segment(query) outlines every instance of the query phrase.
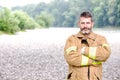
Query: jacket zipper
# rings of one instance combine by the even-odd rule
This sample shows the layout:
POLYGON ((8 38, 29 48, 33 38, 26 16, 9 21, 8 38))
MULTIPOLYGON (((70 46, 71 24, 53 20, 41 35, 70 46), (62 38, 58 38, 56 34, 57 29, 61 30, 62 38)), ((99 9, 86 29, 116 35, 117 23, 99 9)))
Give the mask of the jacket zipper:
POLYGON ((90 66, 88 66, 88 80, 90 80, 90 66))

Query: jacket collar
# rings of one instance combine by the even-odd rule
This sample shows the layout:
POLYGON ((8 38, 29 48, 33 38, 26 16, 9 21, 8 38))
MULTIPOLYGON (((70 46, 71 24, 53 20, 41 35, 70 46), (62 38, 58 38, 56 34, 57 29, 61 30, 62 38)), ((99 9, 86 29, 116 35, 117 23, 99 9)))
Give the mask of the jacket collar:
MULTIPOLYGON (((91 32, 88 36, 88 38, 95 40, 96 36, 95 33, 91 32)), ((81 32, 80 30, 76 35, 78 38, 85 38, 85 37, 81 32)))

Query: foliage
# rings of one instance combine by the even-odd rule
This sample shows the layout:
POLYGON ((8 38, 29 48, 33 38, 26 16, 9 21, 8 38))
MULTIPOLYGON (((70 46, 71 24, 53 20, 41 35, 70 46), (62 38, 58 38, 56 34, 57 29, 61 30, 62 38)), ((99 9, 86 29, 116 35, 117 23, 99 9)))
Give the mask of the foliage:
POLYGON ((6 33, 13 33, 13 34, 18 31, 19 31, 19 27, 18 26, 19 22, 11 12, 9 9, 5 8, 3 9, 1 9, 0 12, 1 12, 0 15, 0 31, 2 31, 6 33))
POLYGON ((22 11, 14 11, 15 19, 16 17, 19 21, 19 24, 18 25, 20 29, 20 30, 33 29, 36 27, 36 24, 38 27, 37 23, 24 12, 22 11))
POLYGON ((53 0, 55 1, 51 2, 52 3, 48 5, 50 5, 48 9, 48 12, 52 14, 54 16, 55 20, 53 24, 53 26, 59 27, 61 27, 59 26, 64 27, 64 24, 63 24, 65 20, 65 12, 68 11, 69 5, 67 4, 69 3, 64 0, 53 0))
POLYGON ((41 26, 44 27, 49 27, 53 26, 58 27, 76 27, 78 22, 80 13, 84 11, 88 11, 92 13, 95 24, 95 27, 104 27, 111 26, 120 27, 120 1, 118 0, 53 0, 52 2, 48 3, 38 3, 37 5, 33 4, 26 5, 21 7, 15 6, 17 7, 12 8, 12 11, 5 9, 1 9, 0 7, 0 30, 8 32, 13 32, 13 33, 20 30, 31 29, 35 29, 33 28, 41 26), (20 11, 21 10, 23 11, 20 11))
POLYGON ((80 13, 81 12, 86 10, 89 11, 91 10, 90 4, 91 6, 91 4, 89 0, 69 0, 68 4, 69 2, 69 6, 68 11, 65 12, 65 19, 66 19, 64 23, 64 25, 71 26, 76 26, 77 24, 80 13), (87 6, 86 7, 86 5, 87 5, 87 6))
POLYGON ((102 1, 96 0, 92 0, 92 2, 94 7, 93 8, 93 12, 95 17, 93 18, 95 18, 95 22, 97 26, 101 27, 102 26, 111 26, 109 25, 114 26, 120 26, 120 22, 118 21, 120 21, 119 16, 120 18, 119 12, 120 14, 120 7, 117 6, 120 6, 120 4, 119 0, 108 0, 110 1, 106 0, 100 0, 102 1))
POLYGON ((53 16, 49 14, 46 12, 42 12, 40 15, 36 16, 36 22, 41 26, 46 27, 46 28, 51 26, 54 21, 54 20, 53 16))
POLYGON ((33 19, 24 12, 22 11, 12 11, 6 8, 1 8, 0 11, 0 31, 2 31, 6 33, 13 34, 21 30, 32 29, 37 28, 35 27, 39 27, 39 25, 33 20, 35 19, 33 19))

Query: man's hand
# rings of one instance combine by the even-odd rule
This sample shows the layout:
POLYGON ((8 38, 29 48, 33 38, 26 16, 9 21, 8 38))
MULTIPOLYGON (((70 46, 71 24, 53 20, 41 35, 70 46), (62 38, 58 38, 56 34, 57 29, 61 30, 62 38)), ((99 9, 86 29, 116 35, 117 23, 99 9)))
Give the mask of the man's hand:
POLYGON ((86 47, 84 47, 80 50, 80 54, 84 54, 85 50, 86 47))

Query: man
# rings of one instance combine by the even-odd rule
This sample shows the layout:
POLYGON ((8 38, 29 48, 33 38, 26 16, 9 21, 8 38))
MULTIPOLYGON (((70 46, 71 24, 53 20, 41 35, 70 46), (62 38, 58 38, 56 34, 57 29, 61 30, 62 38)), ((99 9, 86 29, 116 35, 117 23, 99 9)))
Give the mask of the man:
POLYGON ((94 33, 93 34, 92 29, 94 25, 94 23, 92 19, 92 15, 88 12, 83 12, 80 16, 79 20, 78 25, 80 28, 80 32, 76 34, 69 37, 66 42, 65 47, 64 49, 65 53, 64 55, 67 63, 68 63, 69 67, 69 73, 67 77, 68 80, 102 80, 102 63, 106 61, 110 55, 110 48, 105 38, 105 37, 102 36, 94 33))

